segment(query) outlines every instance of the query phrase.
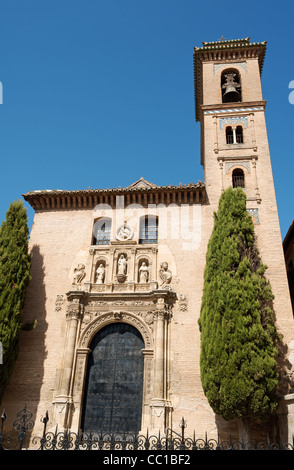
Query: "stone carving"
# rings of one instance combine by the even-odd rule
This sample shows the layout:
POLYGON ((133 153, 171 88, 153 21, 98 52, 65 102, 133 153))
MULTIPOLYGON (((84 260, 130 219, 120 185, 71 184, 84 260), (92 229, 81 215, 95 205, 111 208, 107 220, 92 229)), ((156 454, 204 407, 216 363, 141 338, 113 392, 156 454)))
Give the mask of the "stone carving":
POLYGON ((125 256, 123 255, 125 254, 121 254, 118 260, 117 265, 117 278, 119 282, 124 282, 126 278, 127 270, 127 261, 125 256))
POLYGON ((103 264, 104 263, 100 263, 96 271, 96 283, 99 284, 103 284, 105 279, 105 268, 103 264))
POLYGON ((181 294, 179 300, 179 304, 181 312, 182 311, 186 311, 188 306, 188 299, 187 295, 183 294, 181 294))
POLYGON ((81 284, 86 275, 85 270, 85 265, 83 264, 79 264, 74 270, 74 274, 73 279, 72 286, 76 288, 76 289, 80 289, 81 288, 81 284))
POLYGON ((113 312, 106 312, 102 313, 97 317, 90 322, 83 331, 79 341, 80 347, 87 347, 91 340, 91 339, 99 329, 106 325, 110 322, 117 321, 117 320, 131 324, 140 331, 147 349, 152 347, 153 341, 151 332, 149 328, 140 317, 136 317, 134 314, 126 312, 115 311, 113 312))
POLYGON ((64 299, 63 295, 57 295, 55 303, 55 309, 56 311, 60 311, 62 307, 64 300, 64 299))
POLYGON ((81 313, 83 313, 83 306, 78 303, 77 299, 73 300, 69 305, 68 303, 66 314, 66 319, 69 320, 73 319, 77 319, 79 318, 81 313))
POLYGON ((132 236, 133 233, 131 228, 124 222, 124 224, 120 226, 117 230, 116 238, 120 241, 129 240, 132 236))
POLYGON ((94 307, 98 306, 113 305, 117 305, 136 306, 150 306, 154 305, 154 301, 130 300, 108 300, 110 301, 102 300, 98 300, 94 301, 90 301, 88 302, 88 306, 94 307))
POLYGON ((240 117, 234 117, 220 118, 219 123, 220 129, 225 129, 223 128, 227 125, 235 125, 242 124, 246 127, 244 128, 248 128, 248 122, 247 117, 242 116, 240 117))
POLYGON ((172 278, 172 274, 170 270, 168 268, 168 264, 167 262, 163 262, 160 266, 159 276, 162 282, 161 281, 160 288, 163 289, 170 289, 170 285, 172 278))
POLYGON ((149 269, 145 261, 144 261, 139 269, 139 283, 147 283, 149 279, 149 269))

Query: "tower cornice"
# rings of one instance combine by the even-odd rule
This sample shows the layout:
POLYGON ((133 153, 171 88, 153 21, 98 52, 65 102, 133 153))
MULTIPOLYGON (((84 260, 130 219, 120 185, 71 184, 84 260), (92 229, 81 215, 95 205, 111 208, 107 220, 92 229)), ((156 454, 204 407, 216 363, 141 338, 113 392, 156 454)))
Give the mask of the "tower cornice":
POLYGON ((209 105, 201 105, 200 108, 201 113, 198 120, 202 119, 203 114, 222 114, 224 115, 236 112, 240 113, 241 112, 247 113, 254 112, 260 110, 264 110, 266 106, 267 100, 259 100, 257 101, 247 102, 225 103, 209 105))

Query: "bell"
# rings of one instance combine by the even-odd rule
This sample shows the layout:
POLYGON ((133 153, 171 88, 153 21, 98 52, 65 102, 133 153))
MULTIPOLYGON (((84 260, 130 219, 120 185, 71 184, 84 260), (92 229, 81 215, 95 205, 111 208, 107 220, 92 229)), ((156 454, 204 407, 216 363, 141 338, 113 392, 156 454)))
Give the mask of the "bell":
POLYGON ((233 102, 240 101, 240 92, 236 89, 241 87, 239 83, 234 81, 234 78, 236 74, 232 73, 225 75, 226 79, 226 83, 223 84, 222 88, 226 88, 223 94, 223 102, 233 102))

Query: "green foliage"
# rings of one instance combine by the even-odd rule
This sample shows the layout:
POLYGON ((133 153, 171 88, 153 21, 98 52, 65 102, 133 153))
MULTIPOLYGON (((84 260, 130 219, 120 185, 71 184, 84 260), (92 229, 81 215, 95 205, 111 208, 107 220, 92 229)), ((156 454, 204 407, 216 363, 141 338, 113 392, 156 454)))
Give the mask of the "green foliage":
POLYGON ((0 400, 1 400, 4 390, 9 381, 11 374, 19 349, 19 342, 22 323, 22 318, 21 314, 24 304, 27 286, 30 279, 30 271, 31 259, 28 253, 28 231, 26 210, 23 205, 22 201, 16 201, 11 203, 6 215, 6 219, 2 224, 0 228, 0 338, 3 348, 3 363, 0 367, 0 400))
POLYGON ((266 268, 262 263, 256 246, 253 222, 246 210, 246 197, 242 189, 234 190, 230 188, 221 195, 212 234, 208 244, 201 311, 199 322, 201 334, 201 355, 200 360, 202 385, 206 396, 214 411, 225 419, 263 417, 275 411, 278 405, 276 393, 278 382, 277 362, 276 361, 278 336, 274 321, 274 313, 272 309, 273 296, 270 285, 264 275, 266 268))

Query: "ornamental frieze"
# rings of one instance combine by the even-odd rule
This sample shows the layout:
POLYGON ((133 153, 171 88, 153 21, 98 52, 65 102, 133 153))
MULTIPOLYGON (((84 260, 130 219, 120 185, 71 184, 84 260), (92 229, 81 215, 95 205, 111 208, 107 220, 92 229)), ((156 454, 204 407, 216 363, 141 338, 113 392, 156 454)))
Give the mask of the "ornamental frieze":
MULTIPOLYGON (((123 315, 121 311, 113 310, 112 312, 106 311, 108 312, 102 311, 98 312, 96 311, 88 312, 90 311, 85 311, 82 321, 81 328, 82 332, 86 327, 87 325, 97 318, 102 317, 106 315, 113 315, 114 322, 118 320, 122 321, 123 315)), ((133 314, 135 319, 137 317, 142 319, 150 329, 153 333, 154 328, 153 324, 156 318, 158 312, 154 311, 143 311, 139 311, 131 312, 132 316, 133 314)))
POLYGON ((80 347, 87 348, 91 342, 92 339, 99 330, 104 326, 112 322, 120 321, 128 323, 136 327, 141 334, 144 340, 145 348, 149 349, 152 347, 153 341, 152 334, 149 328, 142 319, 133 314, 126 312, 116 311, 111 312, 105 312, 97 315, 97 317, 92 320, 81 333, 81 336, 79 340, 80 347))

